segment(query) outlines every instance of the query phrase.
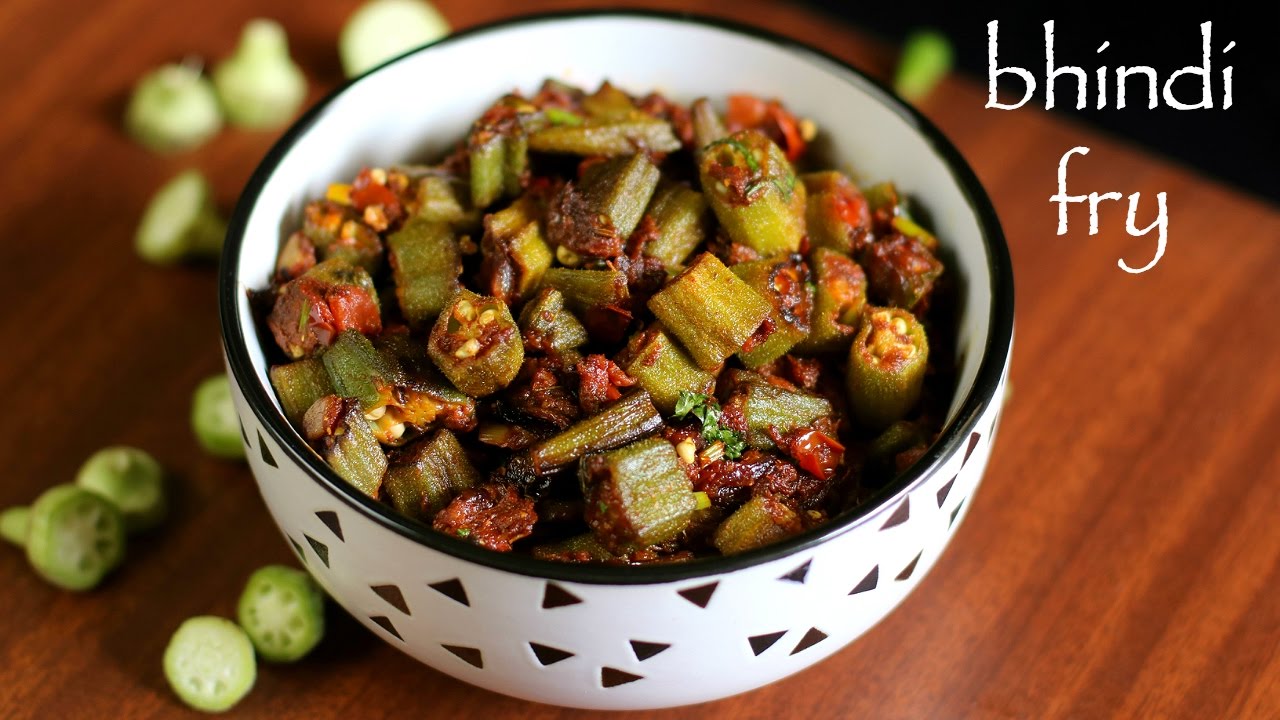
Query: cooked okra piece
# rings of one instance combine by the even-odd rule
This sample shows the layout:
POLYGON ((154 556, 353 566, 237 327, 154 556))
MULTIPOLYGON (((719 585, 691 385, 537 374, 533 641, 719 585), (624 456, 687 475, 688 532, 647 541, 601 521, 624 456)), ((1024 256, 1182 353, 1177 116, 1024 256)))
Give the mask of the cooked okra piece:
POLYGON ((371 273, 376 273, 381 264, 383 252, 383 245, 377 232, 363 221, 352 206, 325 199, 307 204, 304 210, 304 222, 302 231, 315 247, 321 260, 340 259, 361 267, 371 273))
POLYGON ((861 327, 850 348, 846 379, 852 414, 859 423, 871 429, 882 429, 905 417, 913 410, 920 396, 927 365, 929 349, 925 329, 909 311, 899 308, 868 308, 864 315, 861 327))
POLYGON ((768 137, 753 129, 735 133, 704 148, 698 162, 703 192, 728 238, 752 249, 764 256, 797 252, 805 233, 806 195, 783 151, 768 137))
POLYGON ((777 542, 800 532, 803 528, 799 517, 789 506, 768 496, 756 495, 746 502, 720 524, 713 536, 713 544, 722 554, 729 555, 743 552, 777 542))
POLYGON ((393 505, 401 513, 425 522, 430 522, 435 513, 447 505, 460 490, 474 486, 480 481, 480 475, 472 465, 460 443, 450 431, 441 428, 429 439, 417 442, 406 448, 391 462, 384 479, 384 488, 393 505))
POLYGON ((637 116, 639 112, 631 96, 605 80, 595 92, 584 96, 580 103, 583 110, 590 117, 604 121, 614 121, 623 120, 637 116))
POLYGON ((707 98, 702 98, 695 101, 690 107, 694 136, 694 145, 699 151, 712 143, 723 139, 729 134, 722 120, 707 98))
POLYGON ((342 330, 352 329, 362 333, 375 334, 381 331, 382 325, 377 293, 372 280, 364 269, 340 259, 331 259, 318 264, 299 277, 285 284, 278 292, 268 323, 277 344, 290 358, 297 359, 312 355, 331 344, 342 330))
POLYGON ((523 363, 524 353, 519 331, 507 305, 499 299, 480 296, 464 288, 455 295, 438 318, 430 334, 428 352, 438 368, 458 389, 473 397, 483 397, 507 386, 515 377, 523 363))
POLYGON ((552 200, 547 216, 547 234, 551 242, 580 256, 606 258, 622 254, 625 242, 637 226, 656 188, 660 174, 656 166, 642 152, 631 155, 613 158, 593 165, 586 171, 579 186, 571 182, 566 183, 552 200))
POLYGON ((623 338, 631 319, 630 304, 631 300, 626 274, 619 270, 597 270, 558 268, 552 268, 544 274, 543 286, 555 288, 563 294, 565 305, 580 318, 590 334, 605 343, 617 342, 623 338))
POLYGON ((467 143, 469 156, 472 205, 477 208, 487 207, 506 193, 513 194, 518 193, 527 170, 527 143, 523 137, 526 131, 523 125, 525 116, 534 114, 536 108, 519 96, 509 95, 502 98, 492 106, 473 124, 467 143))
POLYGON ((271 367, 270 372, 270 380, 276 392, 286 416, 295 425, 300 425, 306 412, 317 399, 335 392, 324 364, 319 358, 307 358, 290 363, 271 367))
POLYGON ((623 552, 630 546, 650 546, 674 540, 685 530, 696 505, 691 481, 682 468, 673 444, 661 438, 649 438, 612 451, 590 455, 581 462, 579 475, 586 499, 585 516, 588 525, 604 547, 614 552, 623 552))
POLYGON ((868 245, 861 256, 867 274, 868 286, 874 300, 895 307, 911 310, 928 297, 937 279, 943 273, 943 266, 920 239, 896 233, 868 245))
POLYGON ((660 185, 645 213, 653 220, 656 233, 643 247, 643 255, 657 259, 671 272, 679 268, 692 253, 706 238, 706 219, 707 205, 703 194, 681 184, 672 183, 664 186, 660 185))
POLYGON ((481 142, 473 142, 469 150, 471 186, 471 201, 474 207, 486 207, 498 199, 504 191, 506 166, 505 150, 506 142, 503 136, 494 134, 481 142))
POLYGON ((507 196, 515 196, 521 193, 529 177, 528 135, 522 130, 507 137, 504 150, 503 189, 507 196))
POLYGON ((535 475, 543 476, 564 468, 589 453, 612 449, 647 436, 662 426, 662 419, 647 392, 642 389, 632 392, 607 406, 598 413, 579 421, 563 431, 530 447, 525 456, 529 468, 535 475))
POLYGON ((641 387, 648 391, 655 406, 663 413, 669 415, 673 413, 681 391, 710 395, 715 385, 715 376, 699 368, 694 362, 659 325, 655 324, 632 338, 624 355, 625 360, 624 371, 636 380, 641 387))
POLYGON ((810 263, 815 281, 815 296, 811 317, 809 335, 796 346, 796 351, 805 353, 842 352, 851 341, 859 326, 862 311, 866 301, 866 277, 860 265, 843 254, 826 248, 819 248, 810 255, 810 263))
POLYGON ((387 458, 367 422, 358 400, 329 395, 316 401, 304 415, 303 427, 306 438, 317 446, 327 463, 342 478, 370 497, 376 498, 387 466, 387 458))
POLYGON ((544 287, 521 311, 518 322, 526 348, 552 354, 575 350, 588 342, 589 336, 583 324, 566 308, 563 294, 552 287, 544 287))
POLYGON ((814 291, 809 282, 809 269, 799 254, 736 264, 731 270, 770 303, 773 329, 760 343, 748 350, 740 350, 738 354, 747 368, 755 368, 773 361, 782 356, 809 334, 811 314, 814 302, 814 291))
POLYGON ((742 380, 726 405, 736 405, 739 409, 747 427, 747 441, 750 446, 762 449, 771 449, 776 446, 767 432, 771 428, 782 434, 810 425, 819 418, 830 416, 833 410, 829 401, 821 396, 801 390, 789 390, 770 383, 758 375, 741 373, 742 380))
POLYGON ((928 446, 930 438, 921 426, 913 422, 902 420, 893 423, 871 441, 866 451, 866 467, 885 472, 890 475, 894 473, 898 455, 907 451, 928 446))
POLYGON ((426 221, 456 224, 462 223, 470 216, 462 201, 458 186, 458 181, 447 175, 436 173, 429 173, 416 180, 414 194, 414 216, 426 221))
POLYGON ((484 220, 485 231, 481 243, 483 259, 480 275, 481 286, 491 295, 509 303, 528 298, 539 285, 553 258, 551 250, 543 236, 540 219, 543 211, 532 197, 526 194, 503 210, 486 216, 484 220))
POLYGON ((838 170, 804 174, 800 178, 805 187, 807 196, 806 225, 811 247, 816 248, 827 248, 851 255, 858 253, 869 239, 871 218, 868 203, 856 185, 838 170))
POLYGON ((529 149, 541 152, 574 154, 585 156, 610 156, 627 155, 643 152, 674 152, 682 147, 669 122, 647 116, 639 116, 619 121, 604 121, 593 119, 574 125, 552 125, 533 131, 529 136, 529 149))
MULTIPOLYGON (((466 431, 474 428, 476 423, 475 400, 439 381, 433 368, 428 372, 406 373, 399 357, 411 352, 412 342, 402 351, 387 345, 398 341, 380 339, 382 349, 376 348, 365 336, 348 331, 322 357, 336 394, 357 399, 376 438, 385 445, 400 445, 413 437, 408 429, 423 430, 437 422, 453 430, 466 431)), ((408 335, 392 334, 388 337, 402 337, 407 341, 408 335)), ((420 367, 422 360, 414 360, 412 365, 420 367)))
POLYGON ((413 218, 388 238, 389 258, 394 280, 396 296, 405 319, 413 326, 422 326, 433 321, 459 286, 462 262, 459 246, 448 224, 413 218))
POLYGON ((726 358, 738 351, 770 314, 771 308, 768 302, 713 255, 705 252, 648 301, 648 307, 670 332, 677 337, 702 369, 712 371, 721 365, 726 358))

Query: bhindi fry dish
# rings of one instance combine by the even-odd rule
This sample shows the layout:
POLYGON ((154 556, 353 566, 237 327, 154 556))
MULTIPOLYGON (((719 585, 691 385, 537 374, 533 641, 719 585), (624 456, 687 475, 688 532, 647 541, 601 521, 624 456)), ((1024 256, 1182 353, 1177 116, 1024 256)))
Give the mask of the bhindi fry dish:
POLYGON ((300 227, 282 243, 271 286, 253 297, 275 344, 271 380, 287 418, 343 481, 434 530, 496 551, 515 551, 557 561, 641 564, 738 553, 797 535, 857 505, 920 458, 940 432, 954 383, 954 309, 936 239, 891 182, 860 188, 843 172, 819 167, 809 148, 821 131, 776 101, 735 93, 719 108, 706 98, 682 106, 657 93, 636 97, 606 82, 592 93, 550 79, 531 96, 512 93, 495 101, 440 163, 367 168, 305 206, 300 227))

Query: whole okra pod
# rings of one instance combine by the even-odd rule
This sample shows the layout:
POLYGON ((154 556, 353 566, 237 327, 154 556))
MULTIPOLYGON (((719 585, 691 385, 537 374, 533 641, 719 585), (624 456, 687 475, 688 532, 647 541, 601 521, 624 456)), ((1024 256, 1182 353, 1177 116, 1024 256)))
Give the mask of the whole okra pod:
POLYGON ((648 307, 670 332, 677 337, 702 369, 714 372, 728 357, 738 351, 770 314, 772 306, 711 253, 703 253, 648 301, 648 307))
POLYGON ((868 308, 864 315, 862 325, 850 348, 846 376, 846 382, 853 417, 863 426, 878 430, 906 417, 915 407, 919 399, 928 362, 929 346, 924 328, 909 311, 899 308, 868 308))
POLYGON ((519 331, 507 305, 498 298, 483 297, 463 288, 452 299, 437 319, 429 337, 428 352, 438 368, 457 388, 474 397, 483 397, 507 386, 516 376, 523 362, 524 352, 519 331))
POLYGON ((662 438, 649 438, 612 451, 590 455, 583 459, 579 475, 586 499, 585 516, 588 525, 604 547, 614 552, 625 552, 629 547, 655 545, 676 539, 687 526, 696 505, 691 481, 682 469, 674 447, 662 438))

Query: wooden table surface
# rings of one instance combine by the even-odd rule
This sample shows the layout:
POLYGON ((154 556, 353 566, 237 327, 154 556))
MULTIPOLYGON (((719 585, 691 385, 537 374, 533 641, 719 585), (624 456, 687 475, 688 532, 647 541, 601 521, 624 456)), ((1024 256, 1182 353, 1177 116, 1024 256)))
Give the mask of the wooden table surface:
MULTIPOLYGON (((943 560, 906 602, 868 635, 816 668, 746 696, 652 717, 1079 718, 1280 718, 1280 323, 1280 211, 1055 115, 983 110, 985 82, 954 77, 922 105, 969 159, 994 199, 1011 244, 1018 294, 1013 392, 983 488, 943 560), (1144 265, 1155 247, 1151 238, 1128 238, 1121 205, 1103 208, 1100 235, 1087 236, 1083 209, 1073 208, 1072 233, 1059 238, 1052 204, 1057 159, 1076 144, 1094 151, 1072 162, 1073 191, 1143 191, 1145 217, 1158 190, 1168 192, 1171 220, 1168 253, 1154 271, 1132 277, 1115 267, 1119 257, 1144 265)), ((231 613, 244 577, 262 562, 291 560, 243 465, 212 460, 199 452, 187 428, 188 396, 199 379, 221 369, 212 267, 150 268, 132 254, 131 235, 145 200, 162 181, 186 166, 205 170, 227 210, 274 136, 228 130, 200 151, 177 157, 155 156, 130 143, 118 129, 127 89, 150 66, 188 54, 218 57, 231 47, 244 20, 263 13, 284 22, 316 95, 340 81, 334 39, 354 0, 319 3, 175 3, 158 0, 62 0, 6 0, 0 7, 0 179, 0 313, 3 465, 0 506, 29 502, 44 486, 70 480, 82 459, 105 443, 130 443, 152 450, 174 475, 175 508, 168 526, 130 545, 127 565, 98 590, 80 595, 57 591, 34 577, 20 552, 0 547, 0 718, 174 717, 185 712, 164 684, 159 658, 171 632, 186 616, 231 613)), ((461 684, 405 657, 335 610, 329 636, 311 658, 292 667, 262 667, 256 688, 235 711, 239 716, 285 718, 413 716, 579 718, 585 713, 520 702, 461 684)), ((670 0, 656 6, 726 15, 804 39, 883 76, 891 64, 891 50, 828 19, 782 4, 670 0)), ((440 8, 459 27, 541 7, 569 7, 582 3, 440 0, 440 8)))

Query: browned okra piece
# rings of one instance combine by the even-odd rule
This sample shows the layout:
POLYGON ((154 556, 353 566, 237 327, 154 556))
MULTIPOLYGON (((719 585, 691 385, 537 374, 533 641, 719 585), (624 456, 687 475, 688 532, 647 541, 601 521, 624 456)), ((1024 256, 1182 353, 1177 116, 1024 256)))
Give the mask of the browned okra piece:
POLYGON ((366 421, 357 399, 329 395, 316 400, 303 417, 304 436, 315 445, 330 467, 343 479, 370 497, 376 498, 387 466, 387 459, 366 421))
POLYGON ((866 199, 854 183, 842 173, 835 171, 823 171, 799 176, 807 191, 806 226, 811 248, 826 248, 850 255, 857 255, 870 239, 871 221, 870 209, 866 199))
POLYGON ((769 303, 711 253, 703 253, 680 274, 669 281, 665 287, 649 299, 648 306, 669 332, 677 337, 702 369, 714 372, 730 355, 738 351, 772 312, 769 303))
POLYGON ((499 299, 480 296, 464 288, 456 294, 436 321, 428 341, 428 352, 438 368, 459 390, 474 397, 483 397, 506 387, 518 373, 524 358, 524 353, 519 331, 507 305, 499 299))
POLYGON ((874 301, 887 305, 912 310, 923 307, 937 280, 943 271, 943 265, 919 239, 895 233, 868 245, 862 254, 862 263, 866 271, 869 290, 874 301))
POLYGON ((551 201, 547 217, 547 233, 551 242, 579 256, 601 258, 615 257, 622 254, 624 243, 636 228, 656 188, 661 173, 643 152, 632 155, 613 158, 593 165, 584 173, 580 186, 571 181, 565 184, 551 201))
POLYGON ((332 259, 318 264, 299 277, 287 283, 279 290, 267 323, 278 345, 289 358, 296 359, 311 356, 331 344, 343 330, 352 329, 365 334, 377 334, 382 328, 380 309, 373 282, 366 270, 340 259, 332 259))
POLYGON ((524 466, 536 476, 544 476, 568 467, 586 454, 612 449, 647 436, 662 426, 662 419, 647 392, 642 389, 634 391, 605 407, 599 413, 580 420, 565 430, 530 447, 518 464, 524 466))
POLYGON ((270 380, 276 392, 286 416, 295 426, 300 426, 306 412, 316 400, 327 395, 334 394, 334 390, 323 362, 318 358, 307 358, 290 363, 273 366, 270 370, 270 380))
POLYGON ((810 283, 810 271, 799 254, 736 264, 730 269, 769 302, 771 306, 772 331, 753 347, 739 351, 738 355, 747 368, 756 368, 778 359, 808 335, 810 330, 810 321, 814 300, 814 290, 810 283))
POLYGON ((469 460, 462 446, 450 431, 441 428, 429 439, 419 441, 397 453, 386 472, 383 487, 392 504, 400 513, 427 523, 462 490, 476 485, 481 478, 469 460))
POLYGON ((808 353, 843 352, 851 341, 858 328, 866 301, 866 277, 861 267, 845 255, 826 248, 818 248, 809 256, 815 282, 815 297, 811 317, 809 335, 794 347, 797 352, 808 353))
POLYGON ((775 444, 769 434, 771 428, 778 433, 785 434, 793 430, 810 425, 819 418, 830 416, 833 411, 831 403, 820 395, 797 389, 793 390, 776 385, 756 373, 738 371, 731 377, 736 385, 725 405, 724 416, 729 417, 738 417, 745 426, 747 443, 753 447, 766 450, 774 448, 775 444))
POLYGON ((538 287, 553 258, 551 250, 544 237, 540 220, 543 210, 535 199, 526 193, 502 211, 485 216, 484 225, 485 231, 480 245, 483 258, 479 281, 485 292, 510 304, 529 298, 538 287))
POLYGON ((362 220, 358 212, 352 206, 325 199, 312 202, 305 206, 302 233, 314 245, 319 260, 340 259, 361 267, 370 273, 376 273, 382 263, 383 245, 377 232, 362 220))
POLYGON ((544 287, 522 309, 518 319, 523 341, 527 349, 551 354, 561 354, 575 350, 588 342, 588 334, 582 323, 566 308, 563 294, 552 287, 544 287))
POLYGON ((615 553, 624 552, 630 547, 656 545, 676 539, 688 525, 696 504, 691 481, 682 468, 672 443, 660 438, 649 438, 612 451, 588 455, 581 463, 579 477, 586 498, 585 517, 588 525, 604 547, 615 553))

